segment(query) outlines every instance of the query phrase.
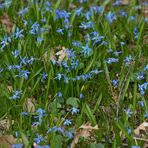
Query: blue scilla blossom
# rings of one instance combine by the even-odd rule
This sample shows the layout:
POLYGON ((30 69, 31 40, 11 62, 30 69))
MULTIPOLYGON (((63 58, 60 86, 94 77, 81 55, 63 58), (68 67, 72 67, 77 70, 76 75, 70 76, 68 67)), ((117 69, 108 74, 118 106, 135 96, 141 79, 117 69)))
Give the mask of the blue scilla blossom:
POLYGON ((81 8, 77 8, 73 11, 75 11, 75 15, 78 16, 82 15, 82 13, 83 7, 79 7, 81 8))
POLYGON ((101 41, 104 37, 104 36, 99 35, 99 33, 95 31, 90 33, 92 37, 91 38, 93 42, 93 45, 101 41))
POLYGON ((112 47, 111 49, 110 47, 107 51, 108 53, 112 53, 113 51, 112 47))
POLYGON ((43 39, 42 37, 38 36, 37 39, 37 43, 40 44, 42 43, 43 39))
POLYGON ((88 47, 88 44, 85 45, 87 46, 82 46, 82 49, 81 54, 82 52, 84 56, 89 56, 92 51, 92 49, 88 47))
POLYGON ((120 16, 122 17, 126 17, 127 16, 127 12, 123 11, 122 9, 119 13, 120 16))
POLYGON ((92 70, 91 69, 90 74, 98 74, 102 72, 103 72, 103 70, 99 70, 95 69, 96 70, 92 70))
POLYGON ((70 139, 71 139, 75 136, 73 136, 74 132, 74 130, 70 130, 65 132, 65 136, 69 138, 70 139))
POLYGON ((41 22, 45 24, 47 20, 46 20, 45 16, 41 21, 43 21, 41 22))
POLYGON ((63 97, 63 96, 62 92, 58 92, 57 95, 59 98, 63 97))
POLYGON ((89 21, 90 22, 81 22, 81 25, 79 27, 83 29, 87 29, 94 28, 94 26, 93 22, 89 21))
POLYGON ((110 13, 109 11, 107 15, 106 16, 106 20, 110 23, 112 23, 115 19, 116 21, 116 17, 115 13, 110 11, 110 13))
POLYGON ((33 123, 32 126, 37 125, 41 125, 42 121, 42 118, 46 115, 45 112, 46 114, 45 110, 44 110, 40 108, 36 111, 36 114, 38 114, 34 117, 38 119, 38 121, 33 123))
POLYGON ((21 89, 20 91, 16 90, 17 91, 13 91, 13 94, 10 98, 10 99, 15 100, 20 99, 22 93, 21 89))
POLYGON ((19 16, 24 16, 28 11, 28 7, 24 8, 21 8, 18 13, 19 16))
POLYGON ((72 116, 73 115, 79 113, 79 109, 78 109, 74 107, 71 109, 72 116))
POLYGON ((17 70, 20 70, 21 69, 21 65, 9 65, 5 68, 9 70, 15 70, 13 71, 17 70))
POLYGON ((80 99, 81 99, 85 98, 84 97, 83 93, 80 93, 80 97, 79 95, 80 99))
POLYGON ((69 119, 65 119, 64 123, 62 123, 66 126, 68 126, 72 124, 71 120, 69 119))
POLYGON ((17 27, 14 33, 14 38, 16 39, 24 37, 23 33, 22 35, 23 29, 21 30, 18 29, 20 28, 17 27))
POLYGON ((27 70, 20 70, 18 75, 16 75, 16 76, 26 79, 28 79, 28 75, 31 73, 27 70))
POLYGON ((65 29, 58 28, 56 32, 59 33, 63 35, 64 34, 63 31, 65 29))
POLYGON ((97 9, 98 14, 101 14, 103 11, 103 7, 102 6, 98 6, 97 9))
POLYGON ((2 44, 1 49, 2 51, 11 41, 11 37, 6 34, 0 43, 1 46, 2 44))
POLYGON ((12 144, 12 148, 23 148, 24 147, 23 144, 12 144))
POLYGON ((138 105, 140 105, 142 107, 146 106, 145 105, 144 101, 138 101, 138 105))
POLYGON ((94 15, 92 14, 97 12, 97 7, 95 6, 91 6, 90 9, 91 14, 94 15))
POLYGON ((69 83, 70 78, 68 78, 65 74, 64 77, 64 81, 65 83, 69 83))
POLYGON ((71 68, 76 70, 77 66, 78 67, 79 62, 78 58, 77 60, 73 60, 72 58, 71 64, 71 68))
POLYGON ((50 148, 50 146, 48 145, 40 146, 42 145, 37 145, 36 148, 50 148))
POLYGON ((121 55, 122 51, 116 51, 112 53, 116 56, 119 56, 120 53, 121 55))
POLYGON ((137 39, 139 35, 138 29, 139 28, 135 27, 133 32, 134 34, 135 39, 137 39))
POLYGON ((57 8, 56 13, 55 21, 56 20, 60 18, 68 19, 69 18, 71 13, 67 12, 65 11, 67 10, 58 10, 57 8))
POLYGON ((129 118, 130 117, 132 117, 130 116, 134 113, 130 111, 132 110, 130 108, 126 109, 128 110, 124 109, 123 110, 129 118))
POLYGON ((82 15, 88 20, 86 21, 89 21, 91 16, 92 16, 92 13, 89 11, 88 11, 82 15))
POLYGON ((68 59, 74 59, 76 57, 75 53, 76 52, 72 50, 74 49, 66 49, 66 52, 68 59))
POLYGON ((118 80, 113 80, 112 82, 114 87, 117 88, 118 84, 118 80))
POLYGON ((133 146, 130 148, 140 148, 140 146, 133 146))
POLYGON ((78 0, 78 2, 83 3, 89 1, 87 0, 78 0))
POLYGON ((133 59, 131 55, 130 55, 126 57, 125 56, 124 62, 126 66, 130 64, 133 59))
POLYGON ((45 141, 45 140, 42 136, 41 137, 38 133, 36 138, 34 138, 34 140, 37 144, 41 144, 40 143, 45 141))
POLYGON ((15 49, 17 50, 12 51, 12 54, 14 58, 17 58, 19 56, 20 52, 20 50, 15 49))
POLYGON ((57 76, 53 79, 56 79, 60 81, 62 78, 63 76, 64 78, 64 74, 59 73, 55 75, 57 76))
POLYGON ((142 85, 138 84, 138 90, 139 90, 141 95, 144 95, 146 90, 148 86, 148 82, 144 82, 146 83, 140 84, 142 85))
POLYGON ((130 128, 128 127, 126 127, 126 130, 129 135, 131 135, 131 131, 132 132, 130 128))
POLYGON ((23 57, 20 57, 20 65, 27 65, 28 58, 25 56, 26 57, 21 58, 23 57))
POLYGON ((72 45, 76 47, 81 47, 82 45, 83 44, 79 41, 72 41, 72 45))
POLYGON ((57 131, 63 134, 64 134, 64 128, 60 127, 53 126, 53 127, 48 129, 47 134, 51 132, 56 132, 57 131))
POLYGON ((115 3, 114 1, 113 6, 119 6, 121 4, 122 0, 115 0, 115 3))
POLYGON ((41 75, 41 82, 43 82, 47 79, 48 75, 47 73, 43 72, 41 75))
POLYGON ((38 32, 40 26, 36 21, 31 27, 30 34, 34 35, 39 33, 38 32))
POLYGON ((137 20, 136 19, 136 16, 129 16, 128 20, 133 21, 137 20))
POLYGON ((147 120, 148 118, 148 112, 147 113, 146 112, 144 116, 147 120))
POLYGON ((122 46, 126 45, 125 44, 125 42, 121 41, 120 44, 122 46))
POLYGON ((144 71, 148 71, 148 65, 146 65, 143 70, 144 71))
POLYGON ((29 25, 28 24, 27 20, 23 19, 22 20, 25 26, 29 25))
POLYGON ((137 73, 136 75, 136 79, 139 80, 143 80, 144 78, 144 72, 142 71, 141 73, 137 73))
POLYGON ((68 65, 67 61, 63 61, 62 64, 63 67, 67 69, 68 72, 70 70, 68 65))
POLYGON ((29 113, 27 112, 23 112, 21 113, 23 117, 25 117, 29 115, 29 113))
POLYGON ((117 58, 108 58, 106 61, 106 63, 111 64, 111 63, 115 63, 119 61, 117 58))

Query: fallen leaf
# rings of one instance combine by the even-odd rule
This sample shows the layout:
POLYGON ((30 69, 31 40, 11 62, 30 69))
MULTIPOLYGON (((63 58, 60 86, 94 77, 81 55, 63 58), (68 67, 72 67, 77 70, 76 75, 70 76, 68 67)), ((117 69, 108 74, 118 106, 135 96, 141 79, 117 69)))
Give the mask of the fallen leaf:
POLYGON ((12 31, 13 23, 10 19, 7 13, 4 13, 0 20, 1 20, 2 24, 6 26, 7 28, 7 32, 10 33, 12 31))
POLYGON ((144 122, 138 126, 134 131, 135 135, 140 136, 141 136, 141 134, 148 132, 148 122, 144 122))
POLYGON ((23 105, 25 111, 26 110, 29 112, 35 112, 35 107, 34 103, 33 103, 35 99, 33 98, 27 98, 23 105))
POLYGON ((77 130, 74 138, 71 145, 71 148, 74 148, 75 146, 78 142, 80 137, 83 137, 87 139, 87 138, 91 136, 91 131, 94 130, 98 130, 98 125, 97 125, 93 127, 92 128, 91 123, 87 123, 85 124, 80 126, 78 130, 77 130))
POLYGON ((130 4, 130 0, 122 0, 121 3, 121 5, 125 5, 125 6, 130 4))
POLYGON ((0 147, 2 147, 11 148, 13 143, 14 144, 15 144, 17 140, 16 141, 16 137, 15 139, 12 135, 1 135, 0 138, 0 147))
POLYGON ((59 56, 58 57, 58 63, 61 63, 66 56, 67 58, 66 48, 64 47, 62 47, 62 50, 58 51, 55 55, 59 56))

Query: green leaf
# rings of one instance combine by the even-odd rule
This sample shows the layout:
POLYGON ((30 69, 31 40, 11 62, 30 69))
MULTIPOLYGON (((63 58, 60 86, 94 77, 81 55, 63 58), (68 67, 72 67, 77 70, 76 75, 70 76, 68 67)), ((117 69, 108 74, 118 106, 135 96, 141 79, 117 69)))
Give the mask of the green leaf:
POLYGON ((73 106, 74 107, 78 108, 79 104, 78 106, 79 99, 75 97, 71 97, 67 99, 66 104, 69 105, 73 106))
POLYGON ((29 141, 24 133, 21 133, 21 135, 23 142, 25 146, 25 147, 29 148, 29 141))
POLYGON ((95 117, 92 112, 89 106, 86 104, 85 107, 86 105, 85 112, 86 114, 93 126, 97 124, 96 121, 95 117))
POLYGON ((100 143, 96 144, 97 143, 92 143, 88 145, 88 148, 104 148, 104 145, 100 143))

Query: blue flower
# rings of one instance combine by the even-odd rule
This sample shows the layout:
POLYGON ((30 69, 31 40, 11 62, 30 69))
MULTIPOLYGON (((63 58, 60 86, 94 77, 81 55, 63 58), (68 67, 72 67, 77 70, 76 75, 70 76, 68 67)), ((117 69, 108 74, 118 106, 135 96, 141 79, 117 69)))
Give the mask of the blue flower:
POLYGON ((137 73, 136 75, 136 79, 139 80, 143 80, 144 78, 144 72, 140 72, 142 73, 137 73))
POLYGON ((137 39, 139 35, 138 29, 139 28, 135 27, 133 33, 134 33, 135 39, 137 39))
POLYGON ((24 147, 23 144, 12 144, 12 148, 23 148, 24 147))
POLYGON ((10 37, 6 34, 5 36, 0 43, 2 45, 1 50, 3 50, 11 41, 11 37, 10 37))
POLYGON ((140 148, 140 146, 133 146, 130 148, 140 148))
POLYGON ((57 96, 61 98, 63 96, 62 92, 58 92, 57 95, 57 96))
POLYGON ((43 72, 41 76, 41 81, 44 82, 48 76, 48 74, 44 72, 43 72))
POLYGON ((132 117, 130 116, 134 113, 132 112, 131 111, 129 107, 127 110, 123 109, 124 113, 125 112, 128 117, 132 117))
POLYGON ((37 144, 41 144, 40 143, 45 141, 45 139, 41 136, 38 134, 37 133, 37 138, 34 138, 34 140, 37 144))
POLYGON ((114 87, 117 88, 118 84, 118 80, 113 80, 112 82, 114 87))
POLYGON ((145 104, 144 101, 138 101, 138 105, 141 105, 139 106, 144 107, 145 104))
POLYGON ((88 44, 85 45, 87 46, 82 46, 82 51, 81 51, 84 55, 85 56, 89 56, 92 50, 92 49, 88 47, 88 44))
POLYGON ((34 148, 50 148, 50 146, 48 145, 40 146, 42 145, 38 145, 34 148))
POLYGON ((71 111, 72 115, 79 113, 79 109, 78 109, 74 107, 73 107, 71 111))
POLYGON ((146 65, 143 70, 146 71, 148 71, 148 65, 146 65))
POLYGON ((19 55, 20 54, 20 50, 14 50, 16 51, 12 51, 12 56, 13 54, 14 58, 17 58, 19 55))
POLYGON ((131 135, 131 129, 127 127, 126 126, 126 130, 129 135, 131 135))
POLYGON ((28 7, 24 8, 21 8, 18 13, 19 16, 24 16, 28 11, 28 7))
POLYGON ((107 62, 109 64, 118 62, 119 60, 115 58, 109 58, 106 60, 106 64, 107 62))
POLYGON ((138 84, 138 90, 139 90, 141 95, 144 95, 148 85, 148 82, 144 82, 146 83, 140 84, 142 85, 138 84))
POLYGON ((11 95, 10 99, 15 100, 20 99, 22 92, 23 91, 20 91, 16 90, 15 92, 14 90, 12 97, 11 95))
POLYGON ((76 61, 72 59, 71 64, 71 68, 76 70, 76 69, 78 66, 79 60, 77 59, 76 61))
POLYGON ((131 62, 133 59, 131 55, 130 55, 126 57, 125 57, 124 61, 126 66, 128 66, 131 62))
POLYGON ((37 43, 41 44, 41 43, 43 40, 43 38, 39 36, 37 38, 37 43))
POLYGON ((65 136, 69 138, 70 139, 74 138, 73 137, 74 131, 72 130, 67 131, 65 132, 65 136))
POLYGON ((89 21, 90 22, 81 22, 81 25, 79 27, 83 29, 87 29, 94 28, 94 26, 93 22, 89 21))
POLYGON ((71 120, 67 119, 65 119, 64 123, 65 127, 67 124, 68 126, 72 124, 71 120))
POLYGON ((106 16, 106 20, 111 24, 115 19, 116 21, 116 17, 114 13, 110 11, 110 13, 109 11, 107 15, 106 16))
POLYGON ((75 14, 76 16, 80 16, 82 13, 83 7, 81 7, 76 9, 75 10, 75 14))
POLYGON ((18 75, 15 76, 22 77, 25 79, 28 79, 28 74, 29 74, 31 73, 27 70, 20 70, 18 75))
POLYGON ((80 99, 83 99, 84 97, 83 93, 80 93, 80 99))
POLYGON ((56 79, 60 81, 64 75, 65 74, 61 74, 59 73, 55 75, 57 76, 53 79, 56 79))
POLYGON ((56 32, 62 34, 63 35, 64 34, 63 31, 64 29, 59 28, 56 32))
POLYGON ((147 120, 148 118, 148 112, 147 113, 146 112, 144 116, 147 120))
POLYGON ((102 6, 98 6, 97 9, 98 14, 101 14, 103 10, 103 7, 102 6))
POLYGON ((23 30, 24 29, 20 30, 19 29, 17 26, 15 33, 14 31, 14 35, 15 39, 16 39, 24 37, 23 33, 22 35, 23 30))

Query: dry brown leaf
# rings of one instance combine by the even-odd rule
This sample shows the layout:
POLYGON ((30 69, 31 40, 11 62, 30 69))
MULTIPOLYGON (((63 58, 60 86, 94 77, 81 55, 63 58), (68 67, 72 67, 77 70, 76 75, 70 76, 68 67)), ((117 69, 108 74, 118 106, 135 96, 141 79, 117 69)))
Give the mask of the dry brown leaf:
POLYGON ((94 130, 98 130, 98 125, 97 125, 93 127, 92 127, 90 123, 86 123, 86 124, 80 126, 78 130, 77 130, 74 138, 71 145, 71 148, 75 148, 75 146, 78 142, 80 137, 83 137, 87 139, 87 138, 91 136, 91 131, 94 130))
POLYGON ((14 145, 16 142, 16 138, 15 138, 11 135, 1 135, 0 138, 0 148, 2 147, 11 148, 13 143, 14 145))
POLYGON ((50 58, 48 60, 48 56, 47 53, 48 55, 47 51, 44 53, 43 58, 44 61, 47 62, 51 60, 52 61, 56 60, 55 54, 53 49, 50 49, 50 58))
MULTIPOLYGON (((2 131, 2 133, 9 129, 10 127, 10 123, 9 119, 6 118, 6 119, 0 121, 0 131, 2 131)), ((13 121, 12 119, 11 124, 14 124, 14 120, 13 121)))
POLYGON ((139 136, 143 133, 144 133, 148 132, 148 122, 144 122, 138 126, 134 131, 135 135, 139 136))
POLYGON ((23 105, 25 111, 26 110, 29 112, 35 112, 35 106, 33 102, 34 102, 34 98, 27 98, 23 105))
POLYGON ((130 0, 122 0, 121 3, 121 5, 129 5, 130 4, 130 0))
POLYGON ((4 13, 0 20, 1 20, 2 24, 5 25, 6 25, 8 33, 10 33, 12 30, 13 24, 9 17, 7 13, 4 13))
POLYGON ((67 58, 66 48, 65 47, 61 47, 63 48, 54 55, 57 55, 58 57, 58 62, 61 63, 66 56, 67 58))

